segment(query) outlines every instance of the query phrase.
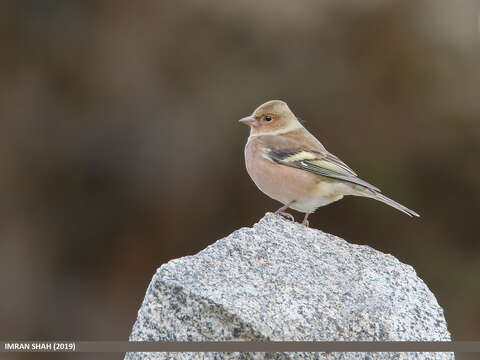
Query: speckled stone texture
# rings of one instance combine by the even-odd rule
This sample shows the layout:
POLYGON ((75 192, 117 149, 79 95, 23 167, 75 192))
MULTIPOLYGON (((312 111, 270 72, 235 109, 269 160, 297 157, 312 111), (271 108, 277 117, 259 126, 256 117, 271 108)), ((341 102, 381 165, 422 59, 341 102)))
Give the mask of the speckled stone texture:
MULTIPOLYGON (((403 264, 393 257, 368 247, 351 244, 338 237, 285 220, 278 216, 269 213, 252 228, 243 228, 216 242, 197 254, 169 261, 158 269, 149 286, 130 337, 130 341, 200 341, 243 340, 266 341, 274 340, 321 341, 330 340, 369 341, 408 340, 449 341, 450 337, 442 310, 433 295, 411 266, 403 264)), ((452 353, 195 353, 126 353, 127 360, 140 359, 454 359, 452 353)))

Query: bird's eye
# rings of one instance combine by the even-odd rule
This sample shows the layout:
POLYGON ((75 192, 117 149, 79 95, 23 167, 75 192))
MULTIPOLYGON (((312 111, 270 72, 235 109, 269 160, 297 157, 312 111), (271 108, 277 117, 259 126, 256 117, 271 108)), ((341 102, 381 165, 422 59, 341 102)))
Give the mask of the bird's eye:
POLYGON ((272 120, 272 116, 268 115, 266 116, 265 117, 265 121, 269 122, 270 121, 272 120))

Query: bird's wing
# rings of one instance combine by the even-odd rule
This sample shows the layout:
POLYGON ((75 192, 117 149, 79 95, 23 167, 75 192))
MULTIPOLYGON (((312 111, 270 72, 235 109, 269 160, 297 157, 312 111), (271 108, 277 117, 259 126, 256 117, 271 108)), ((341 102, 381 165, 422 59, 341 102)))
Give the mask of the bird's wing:
POLYGON ((288 139, 282 138, 282 136, 275 136, 275 140, 272 136, 266 136, 261 140, 264 146, 265 156, 271 160, 280 164, 296 168, 313 173, 317 175, 348 182, 360 185, 376 192, 381 192, 378 188, 357 177, 357 174, 347 165, 336 156, 326 151, 313 150, 301 148, 298 143, 288 139))

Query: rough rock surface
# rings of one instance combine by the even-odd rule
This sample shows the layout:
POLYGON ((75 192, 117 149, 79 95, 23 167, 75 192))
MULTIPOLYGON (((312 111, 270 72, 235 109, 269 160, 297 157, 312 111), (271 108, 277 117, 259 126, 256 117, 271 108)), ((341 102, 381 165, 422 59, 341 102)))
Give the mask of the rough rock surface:
MULTIPOLYGON (((283 340, 308 341, 392 341, 449 341, 450 337, 442 310, 433 295, 411 266, 402 263, 392 256, 365 246, 351 244, 338 237, 285 220, 278 216, 269 213, 252 228, 243 228, 216 242, 197 254, 169 261, 158 269, 149 286, 130 337, 130 341, 211 341, 230 340, 279 341, 283 340)), ((454 359, 452 353, 195 353, 126 353, 126 359, 373 359, 454 359)))

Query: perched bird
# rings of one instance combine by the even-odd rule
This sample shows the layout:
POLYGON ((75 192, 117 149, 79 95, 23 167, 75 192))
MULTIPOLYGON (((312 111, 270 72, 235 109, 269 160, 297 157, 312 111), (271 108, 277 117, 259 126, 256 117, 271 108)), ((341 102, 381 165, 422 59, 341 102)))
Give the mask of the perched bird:
POLYGON ((382 194, 378 188, 357 177, 356 173, 336 156, 328 152, 325 148, 299 121, 285 102, 278 100, 273 100, 260 105, 251 115, 238 120, 250 127, 250 134, 245 149, 245 158, 247 171, 254 182, 261 191, 284 205, 275 212, 294 221, 293 216, 285 211, 290 208, 306 214, 302 223, 308 227, 308 216, 318 208, 339 200, 345 195, 351 195, 367 197, 383 202, 410 216, 419 216, 418 214, 382 194))

